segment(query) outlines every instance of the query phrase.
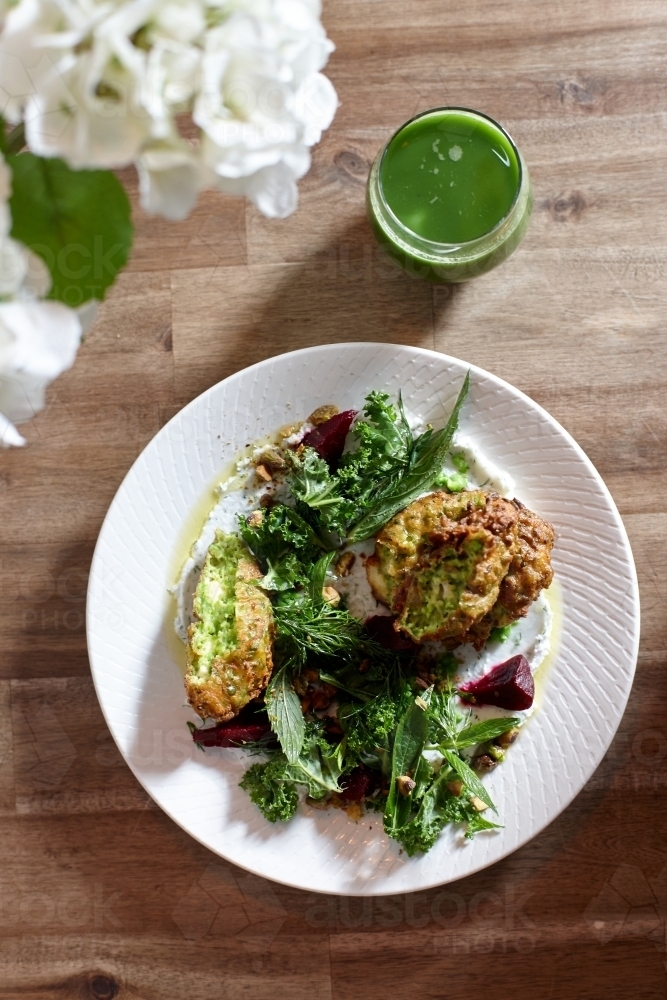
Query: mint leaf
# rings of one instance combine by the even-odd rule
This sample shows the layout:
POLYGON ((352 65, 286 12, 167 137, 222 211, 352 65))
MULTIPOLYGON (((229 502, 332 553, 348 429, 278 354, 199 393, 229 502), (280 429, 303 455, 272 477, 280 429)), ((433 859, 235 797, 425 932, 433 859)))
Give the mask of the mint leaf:
POLYGON ((108 287, 113 283, 118 272, 126 263, 132 243, 133 229, 129 202, 123 187, 112 172, 96 170, 71 170, 61 159, 43 159, 25 152, 7 158, 13 174, 10 205, 13 222, 11 236, 22 242, 44 260, 52 278, 52 287, 48 296, 74 308, 91 299, 102 300, 108 287))
POLYGON ((475 773, 455 752, 448 750, 443 750, 443 755, 453 770, 457 773, 459 777, 464 783, 466 789, 483 802, 495 812, 497 812, 496 808, 485 787, 475 773))
POLYGON ((364 515, 348 533, 348 542, 360 541, 370 537, 386 524, 388 520, 415 500, 423 493, 431 489, 441 472, 449 450, 453 436, 457 428, 460 411, 469 391, 471 373, 467 372, 453 410, 445 427, 438 431, 427 430, 414 441, 407 466, 382 492, 378 499, 371 503, 364 515))
POLYGON ((456 748, 460 749, 487 742, 494 739, 519 725, 519 719, 511 717, 506 717, 488 720, 465 728, 455 738, 456 748))
POLYGON ((287 670, 283 667, 274 676, 267 687, 266 698, 267 711, 272 728, 278 738, 285 756, 290 764, 296 764, 304 742, 305 734, 305 724, 299 698, 294 690, 287 670))
POLYGON ((391 786, 385 809, 384 822, 385 831, 391 836, 408 821, 412 805, 412 795, 403 795, 399 792, 397 779, 409 773, 413 774, 416 770, 428 736, 429 718, 426 711, 431 694, 431 688, 411 703, 398 724, 394 739, 392 757, 391 786))

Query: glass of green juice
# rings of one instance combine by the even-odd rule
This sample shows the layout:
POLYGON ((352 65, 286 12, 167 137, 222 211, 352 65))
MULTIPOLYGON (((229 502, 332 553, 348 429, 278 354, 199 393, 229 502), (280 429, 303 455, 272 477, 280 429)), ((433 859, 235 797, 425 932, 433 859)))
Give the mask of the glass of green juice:
POLYGON ((532 192, 528 171, 519 150, 507 132, 490 117, 468 108, 444 107, 423 112, 401 126, 380 151, 371 168, 367 188, 368 214, 375 236, 390 258, 413 276, 440 283, 462 282, 491 270, 513 253, 526 232, 532 208, 532 192))

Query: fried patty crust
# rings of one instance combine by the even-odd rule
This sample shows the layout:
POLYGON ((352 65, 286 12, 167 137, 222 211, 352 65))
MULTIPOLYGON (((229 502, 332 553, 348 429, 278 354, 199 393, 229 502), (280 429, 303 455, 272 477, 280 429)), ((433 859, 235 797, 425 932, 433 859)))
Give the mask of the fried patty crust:
POLYGON ((377 537, 374 554, 366 561, 366 573, 375 597, 389 607, 397 617, 394 627, 410 636, 414 641, 445 640, 455 645, 467 641, 481 648, 493 628, 523 617, 542 588, 550 585, 552 574, 550 556, 553 543, 553 528, 518 502, 507 500, 494 493, 477 490, 449 494, 439 490, 414 502, 388 522, 377 537))
POLYGON ((266 688, 272 669, 273 612, 269 598, 254 582, 262 576, 258 565, 243 542, 236 535, 227 535, 219 531, 208 552, 194 598, 195 621, 188 628, 187 670, 185 680, 188 702, 202 719, 213 719, 219 722, 231 720, 250 701, 266 688))

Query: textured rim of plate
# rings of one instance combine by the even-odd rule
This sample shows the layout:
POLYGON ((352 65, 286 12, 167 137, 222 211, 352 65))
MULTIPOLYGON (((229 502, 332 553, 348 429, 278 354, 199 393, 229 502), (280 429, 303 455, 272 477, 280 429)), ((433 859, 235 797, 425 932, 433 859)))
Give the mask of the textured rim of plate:
MULTIPOLYGON (((633 681, 639 643, 639 595, 634 561, 625 529, 610 493, 590 460, 569 433, 544 409, 509 383, 478 367, 430 350, 399 345, 358 342, 325 345, 287 353, 258 363, 213 386, 186 406, 165 425, 139 455, 120 486, 103 523, 92 562, 87 605, 87 634, 93 680, 104 716, 122 755, 144 789, 177 824, 210 850, 242 868, 280 883, 312 891, 352 895, 383 895, 430 888, 468 876, 502 859, 531 840, 563 811, 583 788, 599 764, 614 736, 624 712, 633 681), (176 765, 170 766, 166 784, 160 781, 147 758, 140 759, 140 750, 126 746, 123 712, 137 709, 132 696, 123 700, 118 691, 116 657, 109 651, 109 628, 101 626, 95 615, 104 611, 107 622, 114 616, 113 632, 121 637, 120 655, 132 661, 132 648, 136 635, 124 629, 123 594, 118 584, 123 570, 118 568, 114 545, 124 544, 132 551, 128 542, 123 542, 125 506, 132 493, 140 484, 140 477, 158 457, 161 444, 177 437, 187 418, 205 411, 210 401, 239 382, 257 375, 260 370, 275 368, 291 360, 315 359, 327 352, 338 360, 342 354, 349 355, 351 364, 359 352, 382 354, 387 365, 397 356, 404 355, 406 367, 420 359, 444 370, 452 367, 462 374, 467 368, 484 383, 523 405, 527 414, 557 434, 589 475, 589 488, 596 486, 604 503, 599 508, 608 517, 615 536, 615 570, 606 570, 610 577, 608 594, 620 571, 624 587, 625 604, 619 604, 624 638, 621 655, 615 677, 618 686, 608 693, 599 677, 591 679, 594 686, 585 693, 592 698, 598 696, 597 708, 607 713, 598 717, 598 738, 586 761, 567 789, 560 791, 558 798, 536 822, 522 823, 526 828, 515 835, 511 843, 502 846, 503 833, 490 836, 500 837, 501 849, 488 849, 458 871, 447 872, 438 867, 437 845, 429 854, 410 861, 404 855, 392 858, 369 874, 351 873, 345 878, 346 862, 337 866, 341 875, 327 875, 327 862, 311 871, 303 862, 289 875, 273 868, 285 849, 276 828, 271 828, 250 803, 264 828, 259 840, 272 843, 259 862, 256 856, 247 857, 235 849, 227 850, 219 843, 211 843, 211 836, 202 836, 193 828, 191 815, 179 815, 178 808, 168 800, 169 779, 176 765)), ((576 768, 578 761, 573 732, 586 743, 587 732, 574 717, 587 698, 577 691, 567 703, 568 719, 560 717, 555 721, 558 728, 545 733, 545 725, 540 725, 550 706, 548 694, 543 707, 521 738, 525 741, 524 758, 529 760, 532 749, 558 750, 561 764, 576 768)), ((355 826, 341 827, 341 823, 351 823, 344 814, 329 811, 318 816, 298 817, 292 823, 308 818, 310 824, 306 831, 311 837, 319 817, 330 817, 319 833, 316 828, 314 842, 319 846, 336 823, 338 840, 355 831, 355 826)), ((518 792, 520 781, 532 781, 527 770, 517 770, 521 758, 510 756, 506 764, 492 775, 504 773, 503 785, 510 785, 518 792)), ((564 676, 555 668, 551 669, 548 686, 566 681, 572 666, 561 667, 564 676)), ((440 856, 449 860, 457 850, 475 850, 456 846, 451 842, 440 849, 440 856)), ((506 797, 496 796, 502 823, 511 806, 506 797)), ((234 768, 226 757, 221 764, 206 762, 218 774, 234 768)), ((153 517, 145 518, 146 544, 150 541, 153 517)), ((234 456, 228 451, 225 456, 216 460, 218 470, 234 456)), ((235 814, 223 827, 223 835, 234 828, 235 814)), ((254 820, 247 836, 257 834, 258 823, 254 820)), ((376 383, 365 385, 364 392, 384 386, 376 383)), ((166 670, 176 670, 172 659, 167 657, 166 670)), ((618 625, 617 619, 608 617, 607 623, 612 629, 618 625)), ((368 839, 366 847, 377 846, 376 836, 368 839)), ((171 545, 175 545, 180 525, 174 529, 171 545)), ((577 676, 582 693, 587 678, 577 676)), ((163 468, 159 468, 165 488, 169 489, 163 468)), ((203 479, 198 486, 200 497, 207 484, 203 479)), ((590 617, 586 625, 594 629, 598 623, 590 617)), ((543 781, 538 790, 544 799, 545 790, 543 781)), ((563 637, 567 637, 567 622, 563 623, 563 637)), ((358 860, 359 847, 354 849, 354 860, 358 860)), ((277 425, 266 427, 264 433, 271 431, 277 425)), ((292 825, 277 824, 284 830, 292 825)), ((589 634, 587 630, 581 635, 585 640, 589 634)), ((175 754, 182 751, 174 744, 175 754)), ((199 440, 194 446, 199 454, 199 440)), ((136 664, 143 658, 134 656, 136 664)), ((516 795, 515 808, 520 804, 516 795)), ((165 736, 169 742, 171 730, 165 736)))

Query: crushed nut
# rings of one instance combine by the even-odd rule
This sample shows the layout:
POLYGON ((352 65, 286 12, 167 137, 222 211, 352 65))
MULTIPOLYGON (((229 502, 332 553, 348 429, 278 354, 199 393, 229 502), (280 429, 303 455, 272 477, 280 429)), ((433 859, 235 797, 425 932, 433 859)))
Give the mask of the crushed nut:
POLYGON ((428 708, 428 704, 418 695, 415 699, 415 704, 425 712, 428 708))
POLYGON ((501 748, 492 743, 487 744, 488 755, 497 762, 503 761, 505 756, 505 751, 501 748))
POLYGON ((335 571, 338 576, 343 577, 347 577, 350 573, 354 565, 356 558, 355 553, 348 551, 342 553, 338 558, 335 564, 335 571))
POLYGON ((259 457, 258 462, 262 464, 268 470, 273 473, 282 470, 286 468, 286 461, 279 449, 275 448, 267 448, 259 457))
POLYGON ((495 740, 496 745, 505 750, 515 742, 519 734, 519 727, 514 727, 497 737, 495 740))
POLYGON ((461 795, 464 785, 463 781, 459 780, 454 780, 447 783, 447 787, 451 794, 457 797, 461 795))
POLYGON ((334 404, 325 404, 313 411, 308 418, 308 422, 312 423, 315 427, 325 422, 340 412, 338 407, 334 404))
POLYGON ((261 510, 257 510, 249 514, 245 522, 251 527, 257 527, 262 524, 263 518, 263 513, 261 510))
POLYGON ((408 775, 402 775, 397 778, 397 786, 400 793, 404 796, 409 796, 416 786, 416 782, 408 775))
POLYGON ((470 802, 477 812, 481 812, 485 811, 488 807, 486 803, 476 796, 470 796, 470 802))
POLYGON ((328 586, 323 588, 322 594, 325 602, 333 606, 337 606, 340 601, 340 595, 334 587, 328 586))
POLYGON ((476 770, 484 772, 493 770, 497 766, 497 762, 488 754, 483 754, 473 759, 473 766, 476 770))
POLYGON ((415 684, 419 687, 424 690, 428 689, 430 683, 421 676, 415 676, 415 684))
POLYGON ((270 509, 275 506, 276 502, 273 496, 268 493, 264 493, 260 498, 259 502, 261 507, 265 509, 270 509))
POLYGON ((260 463, 261 464, 256 465, 255 470, 259 477, 268 482, 272 480, 272 475, 269 471, 264 464, 260 463))

